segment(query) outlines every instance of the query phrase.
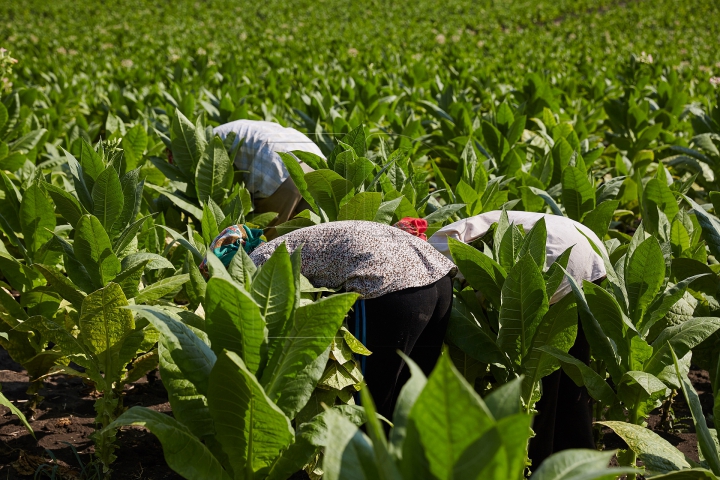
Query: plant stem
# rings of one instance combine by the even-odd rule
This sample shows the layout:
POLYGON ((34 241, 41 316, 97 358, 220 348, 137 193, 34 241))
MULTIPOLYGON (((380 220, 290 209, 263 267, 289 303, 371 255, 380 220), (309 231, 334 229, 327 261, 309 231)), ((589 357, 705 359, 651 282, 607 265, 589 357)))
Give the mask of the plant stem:
MULTIPOLYGON (((637 455, 633 449, 629 447, 629 458, 628 462, 630 467, 637 467, 637 455)), ((638 416, 638 411, 637 407, 633 407, 630 411, 629 419, 629 423, 633 424, 637 424, 638 416)), ((627 480, 636 480, 637 475, 633 473, 627 475, 627 480)))
POLYGON ((668 424, 670 416, 670 412, 672 408, 673 400, 677 392, 673 389, 669 397, 666 401, 663 406, 663 411, 659 425, 663 430, 667 432, 669 428, 668 424))

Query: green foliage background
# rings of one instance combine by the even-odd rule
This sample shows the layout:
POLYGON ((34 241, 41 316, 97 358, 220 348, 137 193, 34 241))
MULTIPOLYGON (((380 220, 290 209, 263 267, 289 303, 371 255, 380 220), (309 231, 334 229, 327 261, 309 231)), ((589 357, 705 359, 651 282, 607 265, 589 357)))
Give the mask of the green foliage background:
POLYGON ((604 97, 619 96, 624 64, 631 53, 652 55, 651 78, 675 71, 692 101, 704 102, 714 93, 709 78, 720 73, 716 48, 720 35, 717 2, 668 0, 619 2, 606 0, 548 1, 351 2, 347 1, 190 2, 112 2, 76 1, 3 2, 0 6, 0 37, 20 62, 15 67, 15 84, 37 87, 45 107, 36 113, 41 124, 50 131, 48 140, 69 139, 85 130, 93 140, 102 133, 108 111, 128 122, 139 118, 170 125, 162 113, 177 102, 188 118, 205 110, 212 120, 223 121, 247 117, 296 123, 314 132, 317 121, 325 132, 345 133, 362 121, 413 138, 434 133, 431 114, 419 101, 450 96, 480 112, 491 110, 512 88, 520 88, 529 71, 547 77, 558 105, 570 120, 582 115, 589 132, 595 131, 603 115, 598 111, 604 97), (413 113, 416 123, 372 116, 372 100, 381 100, 413 113))
MULTIPOLYGON (((115 426, 133 424, 190 433, 220 478, 278 478, 303 466, 316 477, 343 478, 343 470, 370 478, 459 478, 522 477, 530 413, 541 377, 561 367, 599 401, 595 414, 625 439, 631 449, 619 459, 626 466, 641 458, 651 472, 666 474, 693 467, 709 478, 720 475, 720 461, 694 391, 686 382, 691 359, 710 371, 716 402, 720 391, 719 335, 720 209, 720 109, 717 102, 720 79, 720 5, 712 1, 503 0, 432 2, 273 1, 259 2, 32 1, 0 3, 1 64, 0 147, 0 281, 0 341, 34 378, 60 373, 89 376, 103 395, 97 402, 96 454, 107 472, 113 459, 115 426), (282 282, 277 304, 299 312, 323 309, 320 293, 300 277, 297 259, 279 255, 277 279, 239 255, 228 271, 211 263, 211 281, 206 285, 197 267, 210 240, 225 226, 246 220, 264 227, 271 218, 252 214, 251 198, 230 165, 234 152, 204 128, 243 118, 278 122, 304 130, 329 158, 312 160, 323 170, 304 176, 289 156, 282 157, 305 196, 318 204, 284 226, 285 230, 348 217, 389 223, 405 215, 426 217, 433 232, 448 222, 502 207, 551 212, 582 222, 606 242, 608 279, 603 286, 580 285, 536 328, 537 319, 509 315, 511 282, 540 295, 543 312, 562 275, 564 264, 542 273, 544 225, 526 235, 504 220, 495 227, 493 245, 451 246, 452 255, 472 288, 457 288, 448 351, 427 381, 415 371, 393 420, 397 427, 386 440, 366 389, 362 391, 365 414, 348 404, 362 379, 351 359, 357 340, 341 330, 328 345, 297 346, 297 357, 313 350, 313 378, 293 385, 304 397, 289 408, 283 386, 255 370, 267 360, 212 339, 224 319, 239 319, 235 329, 279 325, 267 311, 243 318, 259 300, 247 294, 245 307, 217 302, 225 288, 256 293, 282 282), (174 351, 163 325, 178 329, 198 350, 222 357, 216 375, 227 375, 262 407, 259 417, 280 419, 283 442, 261 440, 230 456, 221 430, 234 422, 215 412, 215 430, 192 431, 195 419, 174 403, 175 420, 122 406, 122 387, 157 366, 177 375, 179 393, 193 377, 165 353, 174 351), (642 425, 648 412, 671 397, 670 390, 682 391, 691 407, 705 462, 689 463, 642 425), (590 336, 595 361, 589 368, 569 355, 576 307, 590 336), (520 346, 501 329, 508 322, 519 323, 533 344, 520 346), (436 454, 439 433, 462 441, 453 454, 436 454), (117 328, 112 345, 95 345, 96 330, 117 328), (128 303, 158 318, 131 320, 128 303), (657 466, 647 459, 658 445, 668 447, 657 466), (440 410, 464 419, 439 421, 434 414, 440 410), (269 446, 275 449, 255 466, 255 455, 269 446), (108 314, 98 315, 96 305, 114 307, 108 314), (176 164, 166 163, 166 147, 172 150, 176 164), (473 289, 489 294, 481 306, 473 289), (356 430, 367 419, 369 437, 356 430), (207 319, 191 313, 203 304, 207 319), (88 370, 72 371, 70 359, 88 370)), ((577 478, 556 472, 564 461, 596 466, 585 478, 608 478, 635 469, 604 471, 609 455, 578 451, 561 454, 538 469, 533 478, 577 478)), ((200 463, 174 463, 167 444, 168 464, 190 479, 200 463)), ((195 386, 212 411, 227 397, 195 386)), ((350 304, 336 310, 337 324, 350 304)), ((240 398, 238 412, 250 412, 240 398)))

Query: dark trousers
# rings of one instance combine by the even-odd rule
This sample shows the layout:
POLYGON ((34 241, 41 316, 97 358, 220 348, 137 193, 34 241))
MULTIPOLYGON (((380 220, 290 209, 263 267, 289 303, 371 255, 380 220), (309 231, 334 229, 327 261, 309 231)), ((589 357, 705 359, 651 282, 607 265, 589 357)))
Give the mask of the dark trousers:
MULTIPOLYGON (((529 457, 532 461, 533 470, 537 469, 544 459, 556 452, 573 448, 581 448, 596 449, 592 429, 592 403, 585 387, 578 387, 561 369, 542 379, 542 396, 535 406, 538 413, 534 419, 533 426, 536 436, 531 439, 529 445, 529 457)), ((587 364, 590 360, 590 348, 579 321, 576 341, 568 353, 587 364)))
MULTIPOLYGON (((397 352, 399 349, 416 362, 426 375, 430 374, 440 355, 451 311, 452 301, 452 283, 450 277, 447 276, 427 286, 404 289, 365 301, 366 325, 366 347, 373 353, 366 358, 365 379, 379 413, 391 420, 399 390, 410 377, 409 370, 397 352)), ((349 330, 355 332, 355 319, 352 313, 349 317, 349 330)))

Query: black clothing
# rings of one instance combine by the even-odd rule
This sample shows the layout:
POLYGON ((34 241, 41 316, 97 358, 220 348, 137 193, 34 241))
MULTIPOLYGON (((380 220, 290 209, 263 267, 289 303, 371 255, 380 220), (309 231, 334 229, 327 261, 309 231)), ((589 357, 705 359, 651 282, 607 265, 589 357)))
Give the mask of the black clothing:
MULTIPOLYGON (((453 294, 451 278, 446 276, 427 286, 410 288, 386 294, 376 298, 365 300, 366 328, 366 346, 373 354, 365 358, 365 378, 379 413, 391 420, 397 397, 401 388, 410 376, 409 371, 401 357, 396 353, 399 349, 416 362, 426 375, 430 374, 435 365, 440 354, 451 311, 453 294)), ((355 333, 355 316, 350 314, 348 324, 349 330, 355 333)))
MULTIPOLYGON (((592 428, 592 400, 584 386, 579 387, 560 369, 542 379, 542 396, 535 407, 539 414, 534 418, 533 429, 536 434, 529 442, 529 457, 532 461, 533 470, 537 469, 542 462, 553 453, 567 449, 583 448, 596 449, 592 428)), ((590 363, 590 347, 583 332, 581 322, 578 322, 577 339, 568 353, 586 364, 590 363)))

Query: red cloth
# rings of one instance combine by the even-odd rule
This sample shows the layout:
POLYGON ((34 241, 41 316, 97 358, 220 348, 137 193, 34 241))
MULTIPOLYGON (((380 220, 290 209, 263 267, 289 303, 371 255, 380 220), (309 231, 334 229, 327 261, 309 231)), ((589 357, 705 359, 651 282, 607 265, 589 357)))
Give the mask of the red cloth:
POLYGON ((395 224, 394 227, 399 228, 409 233, 422 239, 423 240, 428 240, 424 232, 426 232, 428 225, 427 221, 423 219, 410 217, 405 217, 395 224))

